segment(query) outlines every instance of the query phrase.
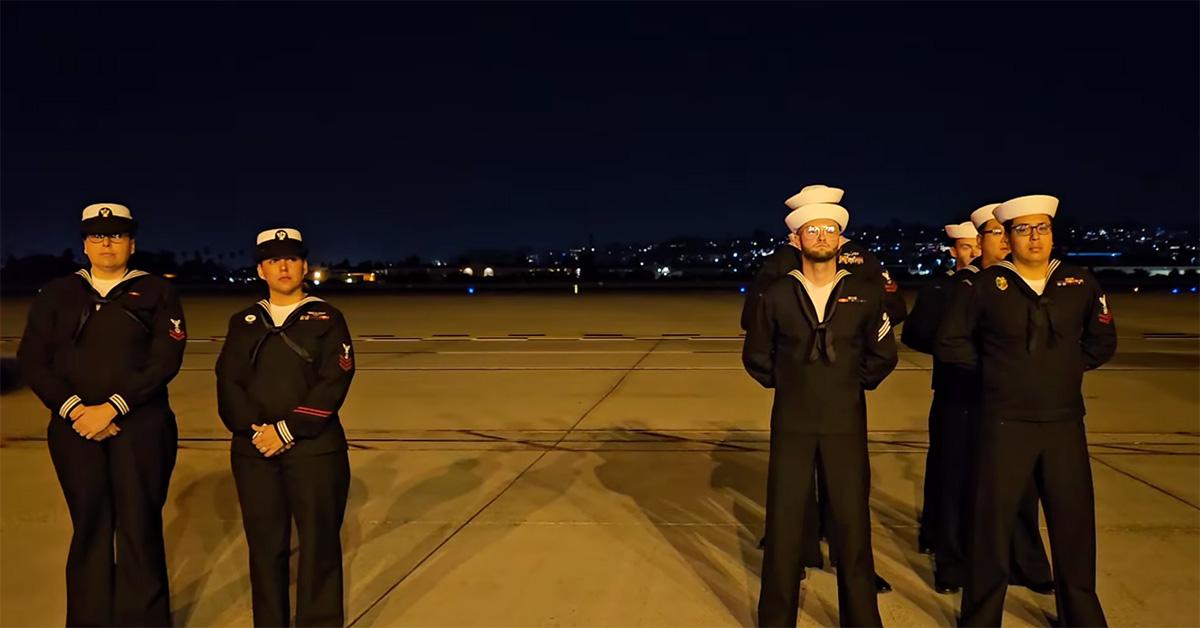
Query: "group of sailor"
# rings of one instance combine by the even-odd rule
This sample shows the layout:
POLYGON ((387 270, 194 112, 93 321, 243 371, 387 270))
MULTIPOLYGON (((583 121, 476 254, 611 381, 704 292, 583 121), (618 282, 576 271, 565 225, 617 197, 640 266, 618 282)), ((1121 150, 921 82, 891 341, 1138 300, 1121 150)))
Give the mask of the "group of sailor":
POLYGON ((1060 201, 1049 195, 1023 196, 975 209, 967 222, 945 225, 946 239, 957 265, 920 292, 910 314, 893 282, 869 252, 844 237, 849 220, 841 189, 813 184, 787 200, 788 242, 768 258, 745 302, 743 363, 748 374, 773 392, 763 566, 757 619, 760 626, 795 626, 805 567, 822 565, 819 536, 829 539, 831 561, 836 563, 840 623, 855 626, 882 625, 875 595, 891 588, 875 573, 869 512, 870 475, 865 392, 877 388, 899 362, 892 327, 904 321, 901 340, 912 349, 934 355, 933 389, 919 549, 934 556, 934 588, 940 593, 962 592, 959 625, 1000 626, 1009 583, 1055 595, 1060 626, 1102 626, 1106 621, 1096 593, 1096 548, 1094 495, 1084 426, 1083 373, 1107 362, 1116 350, 1116 332, 1106 297, 1090 272, 1053 258, 1053 223, 1060 201), (1053 570, 1039 534, 1039 499, 1046 514, 1053 570))
MULTIPOLYGON (((850 217, 839 188, 813 184, 787 200, 787 242, 768 256, 748 292, 742 314, 744 368, 760 385, 774 390, 758 622, 762 626, 795 626, 805 568, 822 566, 820 538, 827 538, 836 571, 841 624, 881 625, 876 595, 891 588, 875 571, 871 540, 867 392, 881 385, 899 362, 893 328, 903 323, 902 343, 934 357, 924 498, 918 546, 934 556, 934 588, 943 594, 962 590, 961 625, 999 625, 1009 583, 1056 596, 1061 625, 1096 626, 1106 622, 1096 594, 1095 508, 1083 418, 1082 375, 1112 358, 1117 340, 1108 301, 1091 273, 1051 257, 1058 200, 1048 195, 1025 196, 978 208, 966 222, 944 228, 956 267, 920 291, 911 314, 897 285, 870 250, 845 237, 850 217), (1039 535, 1039 502, 1047 515, 1053 571, 1039 535)), ((17 356, 26 381, 51 414, 46 441, 74 525, 66 565, 67 625, 171 625, 171 606, 161 516, 176 458, 177 427, 166 390, 182 363, 188 331, 177 290, 167 280, 128 267, 138 226, 127 206, 103 202, 84 208, 80 229, 89 268, 47 284, 34 300, 17 356)), ((338 415, 355 373, 355 355, 348 325, 339 309, 305 291, 308 249, 299 229, 279 226, 258 234, 254 257, 269 297, 231 315, 216 367, 218 414, 231 434, 231 463, 248 547, 254 623, 259 626, 344 625, 340 536, 350 482, 347 441, 338 415), (292 521, 299 545, 295 616, 288 596, 292 521)))

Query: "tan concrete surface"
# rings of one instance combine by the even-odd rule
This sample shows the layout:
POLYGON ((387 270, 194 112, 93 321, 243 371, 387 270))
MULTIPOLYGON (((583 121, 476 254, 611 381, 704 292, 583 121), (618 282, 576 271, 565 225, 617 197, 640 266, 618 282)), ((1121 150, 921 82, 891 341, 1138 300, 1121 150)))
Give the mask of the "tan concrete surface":
MULTIPOLYGON (((619 333, 629 335, 657 335, 667 333, 686 333, 738 335, 742 296, 735 290, 692 292, 586 292, 579 295, 535 293, 488 293, 483 286, 478 294, 452 293, 428 295, 397 294, 329 293, 320 294, 344 312, 355 335, 384 334, 419 337, 441 334, 496 335, 542 333, 552 336, 574 336, 590 333, 619 333)), ((1196 334, 1200 329, 1200 302, 1194 295, 1137 294, 1109 294, 1109 302, 1122 334, 1139 335, 1145 332, 1180 332, 1196 334)), ((264 297, 257 292, 221 296, 184 294, 182 298, 191 338, 224 336, 230 315, 264 297)), ((0 312, 0 337, 17 337, 22 333, 31 297, 6 297, 0 312)), ((915 296, 908 294, 910 309, 915 296)))
MULTIPOLYGON (((736 297, 642 296, 585 300, 551 297, 476 300, 454 297, 378 297, 376 310, 364 296, 346 299, 354 332, 428 338, 410 343, 358 339, 359 373, 343 413, 351 441, 352 487, 344 534, 347 618, 362 626, 642 626, 749 625, 757 596, 770 396, 741 372, 738 340, 661 338, 664 333, 736 334, 736 297), (578 337, 591 331, 657 338, 642 340, 478 340, 478 336, 536 332, 578 337), (432 333, 473 333, 477 339, 433 340, 432 333)), ((1097 501, 1100 594, 1112 626, 1200 626, 1200 351, 1195 340, 1146 340, 1144 330, 1188 332, 1190 301, 1115 299, 1122 336, 1119 358, 1084 381, 1097 501)), ((171 391, 183 440, 164 518, 176 624, 199 626, 247 625, 250 621, 246 553, 223 428, 215 415, 211 367, 220 342, 195 342, 171 391)), ((929 357, 904 351, 899 369, 870 398, 874 541, 878 568, 897 589, 879 600, 889 626, 952 625, 959 599, 932 592, 930 559, 915 552, 916 517, 920 509, 929 396, 929 357)), ((47 412, 26 389, 0 396, 0 626, 61 625, 65 605, 62 572, 71 525, 43 442, 47 412)), ((836 589, 832 571, 810 570, 803 597, 802 625, 836 624, 836 589)), ((1012 588, 1006 609, 1006 625, 1046 626, 1055 612, 1053 598, 1012 588)), ((224 328, 219 316, 235 299, 189 302, 193 331, 224 328)), ((11 335, 14 308, 4 301, 4 335, 11 335)))

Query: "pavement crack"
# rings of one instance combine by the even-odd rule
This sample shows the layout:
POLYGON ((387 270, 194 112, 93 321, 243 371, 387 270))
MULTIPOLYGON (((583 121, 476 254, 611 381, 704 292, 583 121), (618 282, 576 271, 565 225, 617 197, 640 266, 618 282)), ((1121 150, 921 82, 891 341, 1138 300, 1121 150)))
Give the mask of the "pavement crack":
POLYGON ((1153 483, 1137 475, 1120 468, 1102 459, 1093 456, 1088 456, 1093 460, 1115 471, 1147 486, 1196 510, 1200 510, 1200 506, 1153 483))
POLYGON ((347 624, 347 628, 353 627, 385 599, 424 564, 512 488, 517 483, 551 451, 557 449, 566 439, 588 416, 617 390, 628 377, 663 341, 658 340, 630 367, 622 375, 611 388, 607 391, 594 403, 549 447, 544 449, 509 482, 479 509, 459 525, 430 551, 410 568, 362 611, 347 624))

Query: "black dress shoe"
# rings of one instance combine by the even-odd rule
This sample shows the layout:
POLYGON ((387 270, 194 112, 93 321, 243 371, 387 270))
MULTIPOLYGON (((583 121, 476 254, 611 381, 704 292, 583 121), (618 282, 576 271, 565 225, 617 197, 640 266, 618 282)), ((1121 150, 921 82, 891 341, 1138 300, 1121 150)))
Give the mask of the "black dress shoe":
POLYGON ((934 553, 933 544, 927 536, 928 532, 924 529, 922 529, 917 538, 919 553, 930 555, 934 553))
POLYGON ((952 594, 961 590, 961 586, 952 584, 935 582, 934 587, 936 592, 940 594, 952 594))
POLYGON ((889 582, 882 577, 876 573, 875 578, 876 590, 879 594, 891 592, 892 591, 892 587, 889 582))

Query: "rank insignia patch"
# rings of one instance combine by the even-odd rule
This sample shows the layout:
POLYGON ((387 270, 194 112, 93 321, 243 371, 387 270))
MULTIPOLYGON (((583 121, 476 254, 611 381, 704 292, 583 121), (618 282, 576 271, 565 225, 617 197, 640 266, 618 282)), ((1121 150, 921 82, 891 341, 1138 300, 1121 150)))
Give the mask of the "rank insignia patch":
POLYGON ((1109 310, 1107 303, 1106 295, 1101 295, 1099 298, 1099 302, 1101 306, 1101 313, 1098 317, 1098 321, 1103 324, 1111 324, 1113 316, 1109 310))
POLYGON ((351 345, 342 343, 343 353, 339 355, 338 360, 339 367, 348 372, 353 368, 353 361, 350 355, 351 345))
POLYGON ((181 328, 182 319, 169 319, 173 326, 173 329, 169 330, 168 334, 173 340, 180 341, 184 340, 186 337, 186 333, 181 328))
POLYGON ((898 286, 893 280, 890 275, 890 272, 884 269, 881 274, 885 281, 885 292, 890 293, 894 293, 898 291, 898 286))

